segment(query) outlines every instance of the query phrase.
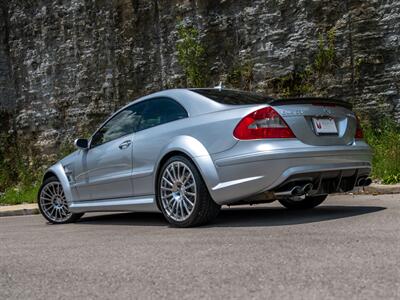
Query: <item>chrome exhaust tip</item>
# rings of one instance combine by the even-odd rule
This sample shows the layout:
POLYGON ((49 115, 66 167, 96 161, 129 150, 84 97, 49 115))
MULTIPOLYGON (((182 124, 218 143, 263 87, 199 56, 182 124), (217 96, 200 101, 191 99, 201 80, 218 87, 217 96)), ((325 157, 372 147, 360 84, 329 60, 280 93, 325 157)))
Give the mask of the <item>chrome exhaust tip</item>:
POLYGON ((302 186, 295 186, 291 189, 286 191, 280 192, 275 192, 274 195, 277 198, 295 196, 302 196, 308 194, 312 190, 313 186, 313 184, 312 183, 308 183, 302 186))
POLYGON ((307 183, 309 184, 304 185, 302 189, 303 194, 307 194, 310 193, 311 189, 312 191, 313 185, 312 183, 307 183))
POLYGON ((313 188, 313 184, 312 183, 308 183, 303 186, 297 186, 292 189, 292 195, 295 196, 300 196, 308 194, 312 189, 313 188))
POLYGON ((301 186, 295 186, 291 191, 291 195, 296 196, 300 196, 304 194, 303 189, 301 186))

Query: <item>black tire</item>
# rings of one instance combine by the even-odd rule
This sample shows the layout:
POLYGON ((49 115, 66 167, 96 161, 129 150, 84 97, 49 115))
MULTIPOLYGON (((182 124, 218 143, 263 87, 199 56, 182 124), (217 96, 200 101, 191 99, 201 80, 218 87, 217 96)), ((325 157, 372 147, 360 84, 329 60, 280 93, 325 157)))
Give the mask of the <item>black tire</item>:
MULTIPOLYGON (((57 219, 53 219, 49 216, 48 209, 47 211, 45 205, 41 199, 41 195, 44 188, 50 184, 60 184, 58 178, 53 176, 45 180, 42 184, 39 190, 37 198, 37 202, 38 204, 39 210, 42 215, 49 223, 56 224, 64 224, 71 223, 75 222, 83 216, 83 213, 70 213, 68 209, 68 214, 63 218, 58 220, 57 219)), ((61 213, 60 212, 60 217, 62 217, 61 213)), ((64 193, 62 189, 62 195, 64 193)), ((62 186, 60 185, 61 190, 62 186)), ((64 209, 67 209, 65 206, 64 209)), ((50 202, 49 200, 48 203, 50 202)))
POLYGON ((319 195, 317 196, 306 196, 304 200, 296 201, 289 199, 280 199, 279 202, 285 207, 289 209, 310 209, 314 208, 322 203, 326 200, 327 196, 328 195, 319 195))
POLYGON ((205 184, 197 168, 192 161, 185 157, 178 155, 170 158, 164 163, 159 174, 157 182, 157 202, 166 220, 172 225, 178 227, 193 227, 202 225, 210 222, 217 216, 220 210, 220 206, 213 201, 205 184), (161 184, 163 175, 167 167, 175 162, 181 162, 189 168, 193 175, 196 187, 196 198, 191 213, 186 220, 180 221, 174 220, 167 212, 162 202, 161 195, 161 184))

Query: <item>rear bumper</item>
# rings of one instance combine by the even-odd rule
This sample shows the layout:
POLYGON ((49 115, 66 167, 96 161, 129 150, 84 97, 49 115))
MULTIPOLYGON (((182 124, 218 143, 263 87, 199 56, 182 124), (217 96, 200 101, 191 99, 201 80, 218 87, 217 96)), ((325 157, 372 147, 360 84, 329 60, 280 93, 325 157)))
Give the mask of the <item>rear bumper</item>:
MULTIPOLYGON (((342 177, 345 179, 342 183, 347 181, 345 188, 352 184, 350 180, 354 180, 354 185, 357 178, 369 176, 371 169, 371 160, 372 156, 370 148, 363 142, 361 145, 344 146, 312 147, 255 152, 245 154, 225 156, 221 155, 214 160, 218 175, 219 183, 209 188, 211 196, 218 204, 227 204, 236 202, 242 199, 268 191, 277 191, 293 180, 325 181, 330 179, 335 180, 342 177)), ((337 186, 334 191, 341 191, 337 186)), ((331 188, 328 192, 333 192, 331 188)))

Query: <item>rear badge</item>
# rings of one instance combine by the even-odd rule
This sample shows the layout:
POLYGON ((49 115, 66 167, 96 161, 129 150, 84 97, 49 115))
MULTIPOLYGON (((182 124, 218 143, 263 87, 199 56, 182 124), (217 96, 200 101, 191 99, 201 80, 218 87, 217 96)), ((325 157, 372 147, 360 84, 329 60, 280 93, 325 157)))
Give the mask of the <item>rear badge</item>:
POLYGON ((283 109, 279 109, 278 111, 281 116, 299 116, 304 115, 304 111, 303 109, 287 110, 283 109))

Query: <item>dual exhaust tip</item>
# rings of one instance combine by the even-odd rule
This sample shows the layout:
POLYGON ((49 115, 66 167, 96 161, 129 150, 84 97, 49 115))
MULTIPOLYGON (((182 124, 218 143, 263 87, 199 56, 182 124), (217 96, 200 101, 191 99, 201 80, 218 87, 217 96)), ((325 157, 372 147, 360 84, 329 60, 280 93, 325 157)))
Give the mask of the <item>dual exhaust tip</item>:
MULTIPOLYGON (((279 192, 275 193, 275 196, 278 197, 303 196, 308 194, 312 191, 313 187, 313 183, 308 183, 304 185, 295 186, 290 190, 282 192, 279 192)), ((372 179, 368 177, 362 177, 357 180, 356 185, 356 186, 360 186, 363 187, 368 186, 372 183, 372 179)))
POLYGON ((295 186, 291 191, 291 195, 294 196, 300 196, 308 194, 312 190, 313 186, 313 184, 312 183, 308 183, 303 186, 295 186))
POLYGON ((307 183, 307 184, 300 186, 294 186, 291 190, 282 192, 279 192, 275 193, 276 198, 277 197, 282 196, 280 197, 295 196, 301 196, 309 194, 313 188, 313 184, 311 183, 307 183))
MULTIPOLYGON (((312 183, 308 183, 303 186, 296 186, 290 191, 292 196, 300 196, 309 194, 313 188, 313 184, 312 183)), ((362 177, 357 180, 357 186, 363 187, 371 185, 372 181, 372 179, 368 177, 362 177)))

